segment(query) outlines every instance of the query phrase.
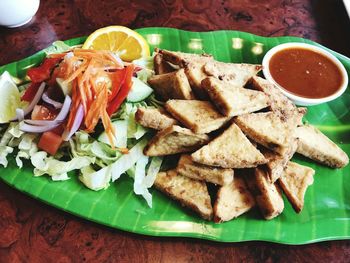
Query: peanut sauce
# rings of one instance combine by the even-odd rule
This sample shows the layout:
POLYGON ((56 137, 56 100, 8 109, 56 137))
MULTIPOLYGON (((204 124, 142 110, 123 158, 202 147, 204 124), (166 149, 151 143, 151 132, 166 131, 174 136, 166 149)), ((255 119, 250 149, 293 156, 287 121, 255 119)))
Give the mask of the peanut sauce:
POLYGON ((270 73, 273 78, 281 87, 294 94, 300 96, 307 98, 323 98, 334 94, 341 86, 343 82, 343 76, 339 68, 332 60, 320 53, 304 48, 289 48, 280 51, 273 55, 270 61, 269 66, 270 73))

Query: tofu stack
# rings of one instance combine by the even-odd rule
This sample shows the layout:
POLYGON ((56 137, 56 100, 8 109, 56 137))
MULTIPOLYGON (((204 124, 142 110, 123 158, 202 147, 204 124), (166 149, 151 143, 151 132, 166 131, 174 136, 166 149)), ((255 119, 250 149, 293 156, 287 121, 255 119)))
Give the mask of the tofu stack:
POLYGON ((156 156, 179 155, 179 161, 175 169, 158 173, 155 183, 155 187, 183 205, 207 220, 213 220, 217 223, 232 220, 256 207, 260 210, 262 217, 268 220, 274 218, 284 211, 283 192, 297 213, 303 211, 304 197, 308 187, 313 183, 314 169, 290 161, 295 153, 301 154, 317 162, 335 168, 342 168, 348 164, 349 159, 346 153, 316 128, 310 125, 304 125, 302 120, 307 108, 298 108, 271 83, 257 75, 262 65, 226 63, 217 61, 211 56, 206 54, 200 55, 156 49, 154 60, 155 75, 147 80, 159 99, 164 101, 164 108, 152 109, 139 108, 134 119, 144 126, 158 131, 143 150, 146 156, 156 156), (215 194, 210 195, 208 184, 214 185, 217 190, 215 194))

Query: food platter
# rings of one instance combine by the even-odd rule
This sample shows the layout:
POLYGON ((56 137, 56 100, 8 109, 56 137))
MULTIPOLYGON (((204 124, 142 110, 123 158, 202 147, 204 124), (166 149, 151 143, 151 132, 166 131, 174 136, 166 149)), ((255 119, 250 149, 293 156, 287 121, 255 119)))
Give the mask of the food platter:
MULTIPOLYGON (((76 175, 72 174, 70 180, 62 182, 52 182, 48 177, 34 177, 29 163, 22 169, 16 168, 15 161, 11 159, 8 168, 1 168, 0 178, 13 187, 35 198, 65 211, 92 221, 115 228, 136 233, 155 236, 190 237, 226 242, 237 242, 253 240, 259 240, 290 244, 302 244, 335 239, 346 239, 350 237, 350 170, 349 166, 336 170, 319 165, 300 156, 296 156, 293 160, 316 170, 315 181, 306 193, 304 210, 296 215, 289 203, 285 200, 285 210, 280 216, 270 221, 262 220, 258 211, 254 210, 235 220, 220 224, 205 221, 188 211, 182 209, 179 205, 156 190, 152 190, 153 198, 153 208, 149 208, 143 199, 133 194, 133 181, 125 175, 106 190, 95 192, 85 188, 78 180, 76 175)), ((146 38, 152 48, 157 47, 172 50, 193 53, 210 53, 219 61, 230 62, 261 63, 264 54, 273 47, 281 43, 292 42, 301 42, 319 45, 308 40, 292 37, 265 38, 238 31, 191 32, 167 28, 145 28, 136 30, 146 38)), ((339 98, 329 103, 310 107, 304 120, 316 126, 329 137, 350 155, 350 91, 348 90, 339 98)), ((27 68, 40 63, 44 55, 42 51, 31 57, 0 67, 0 73, 6 70, 15 76, 24 77, 27 68)), ((350 74, 350 59, 331 51, 342 63, 350 74)), ((70 45, 83 44, 85 37, 65 41, 70 45)))

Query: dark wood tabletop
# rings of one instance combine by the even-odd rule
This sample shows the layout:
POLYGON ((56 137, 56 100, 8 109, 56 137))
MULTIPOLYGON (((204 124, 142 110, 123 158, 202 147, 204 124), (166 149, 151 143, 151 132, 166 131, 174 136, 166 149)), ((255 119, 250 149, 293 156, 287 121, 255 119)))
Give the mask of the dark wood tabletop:
MULTIPOLYGON (((14 29, 0 28, 0 65, 26 57, 44 48, 57 39, 63 40, 75 37, 87 35, 98 28, 109 25, 123 25, 133 28, 156 26, 163 26, 195 31, 202 31, 228 29, 244 31, 264 36, 277 36, 288 35, 302 37, 316 41, 346 56, 350 56, 350 22, 341 0, 245 0, 217 1, 203 0, 197 1, 183 0, 142 1, 92 0, 46 0, 41 2, 39 11, 30 23, 22 27, 14 29)), ((19 192, 0 182, 0 262, 159 262, 316 262, 349 262, 350 250, 350 241, 332 241, 300 246, 281 245, 265 242, 219 243, 186 238, 160 238, 138 235, 109 228, 81 219, 46 205, 19 192)))

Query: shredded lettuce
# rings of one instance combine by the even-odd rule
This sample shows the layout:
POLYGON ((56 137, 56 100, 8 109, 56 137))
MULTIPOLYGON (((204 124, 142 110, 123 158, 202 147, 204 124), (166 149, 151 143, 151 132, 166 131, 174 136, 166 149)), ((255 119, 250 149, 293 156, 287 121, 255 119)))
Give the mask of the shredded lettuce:
POLYGON ((121 175, 131 168, 143 155, 143 150, 147 143, 147 139, 143 139, 137 143, 134 147, 130 149, 129 153, 122 156, 114 163, 112 165, 112 180, 113 182, 118 179, 121 175))
POLYGON ((113 163, 120 158, 122 154, 117 150, 112 149, 110 146, 102 142, 97 141, 92 138, 86 133, 81 131, 75 133, 75 136, 69 141, 71 153, 73 157, 79 157, 88 156, 95 159, 94 163, 101 167, 107 166, 113 163))
POLYGON ((21 168, 23 167, 23 163, 22 158, 25 159, 29 160, 32 155, 35 154, 38 150, 38 149, 37 145, 34 140, 35 140, 37 136, 33 134, 24 134, 18 146, 18 150, 19 150, 15 159, 18 167, 21 168))
POLYGON ((146 187, 144 183, 146 175, 145 170, 146 170, 146 166, 148 162, 148 157, 143 155, 137 162, 136 165, 135 169, 134 182, 134 190, 135 194, 143 196, 143 197, 146 201, 149 207, 152 207, 152 196, 149 192, 147 187, 146 187))
POLYGON ((7 155, 13 152, 13 148, 12 147, 0 145, 0 164, 5 167, 7 167, 8 164, 7 155))
POLYGON ((108 188, 111 180, 111 166, 108 166, 101 169, 97 171, 95 171, 91 165, 81 169, 81 175, 79 176, 79 180, 87 187, 92 190, 97 191, 108 188))
POLYGON ((41 176, 47 174, 57 180, 65 180, 69 178, 67 174, 68 172, 81 169, 95 162, 95 158, 86 156, 82 157, 75 157, 68 161, 62 161, 58 160, 51 156, 48 157, 46 152, 42 151, 39 151, 31 156, 31 162, 34 167, 34 176, 41 176))
MULTIPOLYGON (((84 184, 87 187, 91 189, 96 191, 107 188, 112 178, 113 182, 118 179, 122 174, 126 172, 129 174, 134 169, 135 165, 140 159, 144 157, 143 153, 143 149, 147 142, 147 139, 142 139, 130 150, 128 154, 123 155, 116 161, 112 164, 104 167, 97 171, 91 166, 81 169, 81 174, 79 178, 84 184)), ((147 165, 147 161, 145 165, 147 165)))
POLYGON ((160 170, 163 161, 163 157, 153 157, 150 163, 149 167, 147 171, 147 175, 144 182, 145 186, 148 188, 152 187, 156 178, 157 175, 160 170))
POLYGON ((142 155, 136 164, 129 168, 126 172, 130 177, 134 179, 134 186, 133 184, 135 194, 140 195, 145 199, 149 207, 152 207, 152 196, 149 191, 149 188, 153 186, 154 182, 159 171, 160 170, 163 158, 161 157, 153 157, 149 165, 148 169, 145 168, 149 162, 149 157, 142 155), (147 170, 147 174, 145 171, 147 170))
POLYGON ((16 162, 20 169, 23 165, 21 158, 29 159, 30 155, 34 153, 37 149, 35 141, 36 135, 30 134, 26 134, 19 130, 19 122, 11 122, 1 138, 0 143, 0 164, 7 168, 8 162, 7 158, 8 154, 13 153, 15 148, 18 147, 18 152, 16 156, 16 162))

